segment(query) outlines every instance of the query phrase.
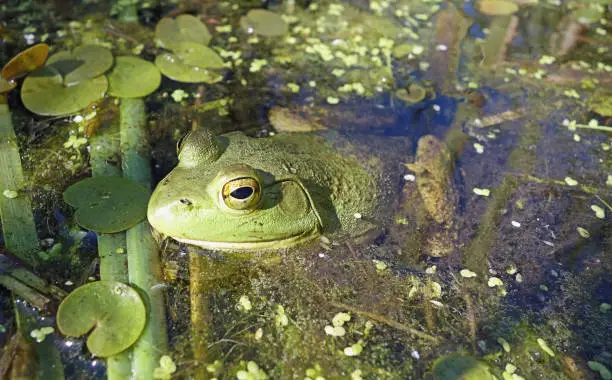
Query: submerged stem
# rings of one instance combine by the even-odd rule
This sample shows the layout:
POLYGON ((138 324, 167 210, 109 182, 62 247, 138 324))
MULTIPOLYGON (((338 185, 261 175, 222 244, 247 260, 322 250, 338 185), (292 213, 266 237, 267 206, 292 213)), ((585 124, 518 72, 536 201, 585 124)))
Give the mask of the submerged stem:
MULTIPOLYGON (((164 293, 161 284, 161 273, 159 259, 159 253, 155 246, 151 233, 150 226, 146 220, 127 230, 127 240, 129 282, 140 290, 148 311, 148 319, 144 332, 134 346, 132 366, 135 379, 150 379, 154 371, 158 366, 161 355, 167 352, 167 337, 164 293)), ((123 176, 147 187, 151 187, 151 178, 148 151, 148 141, 146 131, 146 113, 144 101, 140 99, 132 99, 122 98, 120 106, 120 128, 123 176)))

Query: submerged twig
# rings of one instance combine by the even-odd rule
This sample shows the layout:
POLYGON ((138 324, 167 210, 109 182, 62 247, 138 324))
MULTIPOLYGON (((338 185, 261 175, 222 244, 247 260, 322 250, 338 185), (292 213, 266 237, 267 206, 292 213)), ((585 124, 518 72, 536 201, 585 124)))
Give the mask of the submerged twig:
POLYGON ((356 314, 364 316, 375 321, 383 323, 399 330, 404 331, 410 334, 418 337, 422 339, 428 340, 436 343, 440 342, 440 339, 436 337, 412 328, 398 322, 392 320, 384 316, 363 310, 354 307, 346 304, 334 302, 329 302, 330 305, 337 308, 347 310, 356 314))

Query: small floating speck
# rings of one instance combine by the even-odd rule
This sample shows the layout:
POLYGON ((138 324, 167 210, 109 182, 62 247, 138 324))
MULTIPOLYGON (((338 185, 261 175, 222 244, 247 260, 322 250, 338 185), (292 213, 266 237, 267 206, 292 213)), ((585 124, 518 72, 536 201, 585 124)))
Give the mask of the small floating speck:
POLYGON ((446 45, 442 44, 436 46, 436 50, 441 51, 447 51, 448 49, 448 47, 446 45))
POLYGON ((463 269, 460 271, 460 275, 465 278, 472 278, 477 276, 478 275, 474 272, 468 269, 463 269))
POLYGON ((604 219, 605 217, 605 210, 601 207, 597 205, 591 205, 591 209, 595 214, 596 217, 600 219, 604 219))
POLYGON ((576 180, 568 176, 569 177, 565 177, 564 182, 569 186, 575 186, 579 183, 576 180))
POLYGON ((474 143, 473 146, 476 152, 476 153, 481 154, 484 152, 484 146, 479 143, 474 143))
POLYGON ((356 214, 355 212, 353 216, 357 219, 361 219, 362 218, 362 214, 357 212, 356 214))
POLYGON ((411 174, 405 174, 407 175, 403 175, 405 176, 403 177, 405 181, 414 182, 416 179, 415 175, 411 174))
POLYGON ((490 194, 490 190, 488 189, 477 188, 473 188, 473 192, 478 195, 488 197, 490 194))
POLYGON ((501 345, 505 352, 510 352, 510 344, 503 338, 499 337, 498 339, 497 337, 497 342, 501 345))
POLYGON ((13 199, 18 197, 18 192, 14 190, 6 189, 3 192, 3 196, 9 199, 13 199))
POLYGON ((579 226, 578 228, 577 226, 577 230, 580 236, 584 238, 590 238, 590 234, 589 231, 584 228, 579 226))
POLYGON ((330 97, 326 97, 328 98, 326 99, 328 103, 334 105, 334 104, 338 104, 339 103, 339 99, 335 97, 329 96, 330 97))
POLYGON ((544 352, 545 352, 552 357, 556 356, 555 355, 554 351, 552 350, 542 338, 538 338, 537 341, 537 342, 544 352))
POLYGON ((440 105, 436 104, 435 104, 431 107, 435 110, 433 111, 440 112, 441 108, 440 105))
POLYGON ((517 228, 521 227, 521 223, 513 220, 514 221, 511 221, 512 226, 516 228, 517 228))
POLYGON ((503 282, 500 278, 496 277, 490 277, 488 280, 488 286, 492 288, 493 287, 499 286, 503 286, 503 282))

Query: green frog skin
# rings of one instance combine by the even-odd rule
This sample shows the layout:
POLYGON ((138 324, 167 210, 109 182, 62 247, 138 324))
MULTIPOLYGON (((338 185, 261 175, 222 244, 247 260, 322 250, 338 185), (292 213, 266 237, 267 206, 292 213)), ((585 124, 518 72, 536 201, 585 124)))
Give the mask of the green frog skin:
POLYGON ((179 149, 179 163, 156 187, 149 202, 147 216, 152 227, 162 234, 184 243, 196 245, 208 249, 232 251, 277 249, 289 247, 315 239, 323 234, 327 235, 341 232, 350 235, 360 235, 373 227, 369 221, 376 210, 380 193, 376 181, 369 173, 378 166, 376 159, 364 162, 345 154, 348 146, 343 144, 342 155, 328 144, 326 138, 311 134, 292 134, 278 135, 267 138, 251 138, 238 131, 215 137, 203 129, 186 135, 179 149))

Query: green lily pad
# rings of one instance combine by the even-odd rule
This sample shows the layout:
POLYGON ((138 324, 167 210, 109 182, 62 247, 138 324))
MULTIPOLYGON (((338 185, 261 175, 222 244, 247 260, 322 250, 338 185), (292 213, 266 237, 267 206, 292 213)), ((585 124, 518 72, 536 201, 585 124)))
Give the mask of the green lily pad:
POLYGON ((106 72, 113 65, 113 54, 106 48, 95 45, 86 45, 76 48, 72 53, 65 51, 59 52, 50 57, 46 65, 55 68, 62 76, 64 85, 68 87, 73 86, 87 80, 98 76, 106 72))
POLYGON ((118 354, 133 345, 141 335, 146 323, 146 311, 145 306, 137 291, 125 284, 119 282, 105 281, 99 281, 86 284, 76 289, 67 296, 60 305, 57 314, 57 324, 59 329, 64 335, 78 337, 91 331, 87 340, 87 347, 92 354, 102 357, 106 357, 118 354))
POLYGON ((603 7, 582 7, 577 9, 576 9, 571 13, 570 17, 575 20, 581 23, 586 25, 594 23, 599 21, 603 15, 603 7))
POLYGON ((491 374, 488 366, 484 363, 470 356, 467 356, 455 354, 450 354, 437 359, 434 363, 432 370, 425 378, 427 379, 440 380, 454 380, 458 379, 469 380, 493 380, 494 378, 491 374))
POLYGON ((275 13, 262 9, 253 9, 240 19, 240 24, 243 29, 249 33, 253 33, 268 37, 280 36, 285 35, 288 31, 288 26, 281 16, 275 13))
POLYGON ((186 64, 176 55, 171 53, 164 53, 156 57, 155 64, 163 74, 171 79, 181 82, 192 83, 216 83, 223 79, 223 76, 212 70, 186 64))
POLYGON ((506 0, 481 0, 478 4, 478 10, 482 13, 486 15, 493 16, 502 16, 509 15, 513 14, 517 12, 519 8, 517 4, 512 1, 506 0))
POLYGON ((21 98, 26 108, 32 112, 41 115, 62 115, 76 112, 88 106, 90 103, 103 97, 108 87, 108 82, 105 76, 101 76, 87 80, 77 85, 69 87, 64 86, 61 73, 51 66, 46 66, 29 75, 24 81, 21 90, 21 98))
POLYGON ((590 110, 604 117, 612 117, 612 92, 603 92, 597 91, 591 98, 589 104, 589 110, 590 110))
POLYGON ((208 45, 212 37, 207 27, 197 18, 191 15, 186 14, 178 16, 176 19, 166 18, 162 18, 156 26, 155 37, 160 41, 164 48, 171 50, 176 50, 181 42, 187 41, 204 45, 208 45))
POLYGON ((402 89, 397 90, 395 94, 397 98, 409 104, 413 104, 418 103, 425 99, 427 95, 427 90, 421 86, 416 84, 411 84, 408 90, 402 89))
POLYGON ((13 80, 12 81, 8 81, 1 77, 0 78, 0 94, 2 94, 10 91, 16 87, 17 86, 17 82, 13 80))
POLYGON ((134 98, 143 97, 150 94, 158 88, 161 82, 161 73, 154 64, 134 56, 121 56, 115 58, 115 65, 112 70, 107 76, 109 81, 109 94, 113 96, 125 98, 134 98))
POLYGON ((214 50, 204 45, 187 41, 184 41, 179 44, 177 49, 173 51, 182 61, 184 63, 191 66, 195 66, 200 68, 219 69, 224 68, 224 61, 214 50))
POLYGON ((88 178, 70 186, 63 194, 64 201, 77 209, 76 214, 76 220, 79 225, 87 229, 100 233, 113 233, 125 230, 135 225, 145 218, 148 200, 150 195, 149 190, 142 186, 125 178, 119 177, 107 177, 101 176, 88 178))

